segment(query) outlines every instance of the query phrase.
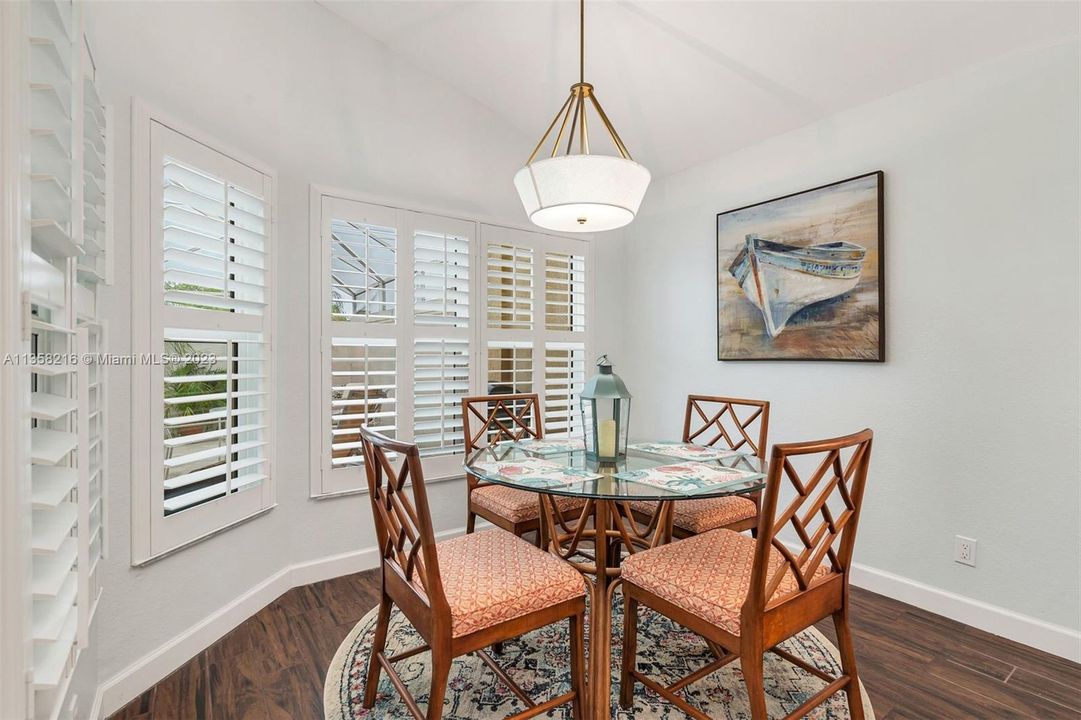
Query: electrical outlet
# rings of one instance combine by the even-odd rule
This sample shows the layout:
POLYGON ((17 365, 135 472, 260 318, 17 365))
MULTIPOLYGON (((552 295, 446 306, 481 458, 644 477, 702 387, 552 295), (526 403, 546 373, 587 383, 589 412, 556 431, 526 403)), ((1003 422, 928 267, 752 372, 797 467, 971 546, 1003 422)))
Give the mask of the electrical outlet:
POLYGON ((977 540, 958 535, 955 538, 954 558, 955 562, 975 567, 977 556, 977 540))

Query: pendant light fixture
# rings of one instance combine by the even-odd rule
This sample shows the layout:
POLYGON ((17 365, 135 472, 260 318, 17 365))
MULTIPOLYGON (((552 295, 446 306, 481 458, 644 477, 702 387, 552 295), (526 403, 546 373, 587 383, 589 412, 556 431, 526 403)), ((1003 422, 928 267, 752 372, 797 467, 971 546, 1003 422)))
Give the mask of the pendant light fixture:
POLYGON ((634 161, 597 99, 592 85, 584 81, 584 0, 580 0, 580 79, 570 89, 570 95, 548 127, 524 166, 515 175, 514 182, 528 216, 535 225, 551 230, 570 232, 598 232, 622 227, 634 220, 651 178, 649 170, 634 161), (591 154, 587 112, 591 105, 615 147, 619 156, 591 154), (559 127, 552 143, 550 155, 541 155, 558 123, 559 127))

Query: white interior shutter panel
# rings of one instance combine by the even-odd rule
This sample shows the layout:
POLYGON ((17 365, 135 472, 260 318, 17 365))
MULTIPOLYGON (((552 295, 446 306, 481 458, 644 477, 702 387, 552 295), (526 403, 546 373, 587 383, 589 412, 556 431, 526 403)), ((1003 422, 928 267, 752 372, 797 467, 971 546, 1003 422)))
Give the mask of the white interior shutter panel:
POLYGON ((487 246, 487 285, 486 289, 488 328, 506 330, 529 330, 533 328, 534 282, 534 254, 532 248, 508 244, 492 243, 487 246))
POLYGON ((413 441, 419 446, 422 456, 443 455, 464 452, 464 443, 461 400, 470 393, 470 344, 468 340, 432 338, 416 340, 414 346, 414 382, 413 441))
POLYGON ((216 331, 166 329, 164 356, 177 359, 166 364, 164 408, 164 512, 167 516, 247 488, 266 479, 268 446, 266 351, 261 334, 233 334, 216 331))
POLYGON ((533 381, 534 364, 532 343, 520 341, 489 341, 488 346, 487 385, 487 395, 512 394, 525 394, 534 392, 533 381))
MULTIPOLYGON (((331 343, 331 461, 334 468, 363 464, 363 454, 359 429, 363 424, 391 438, 397 437, 397 381, 396 340, 383 338, 354 338, 334 337, 331 343)), ((357 482, 363 482, 362 472, 355 473, 357 482)))
POLYGON ((586 304, 586 277, 584 256, 560 252, 546 252, 545 257, 545 326, 547 330, 571 332, 583 332, 585 328, 586 304))
MULTIPOLYGON (((86 489, 85 444, 80 443, 87 414, 80 409, 87 392, 86 368, 69 362, 49 364, 49 355, 78 353, 81 341, 76 325, 75 268, 83 252, 78 203, 82 173, 73 145, 79 131, 73 113, 77 111, 73 80, 77 74, 72 7, 61 3, 26 3, 29 34, 26 57, 29 106, 25 111, 28 124, 30 239, 25 247, 23 270, 31 315, 22 320, 30 325, 29 353, 41 359, 24 377, 30 392, 29 440, 30 538, 29 638, 32 643, 31 677, 35 715, 46 716, 58 711, 79 650, 79 587, 87 568, 79 554, 88 529, 80 523, 90 497, 86 489)), ((20 603, 23 596, 16 593, 4 598, 20 603)), ((4 478, 4 482, 17 483, 18 478, 4 478)))
POLYGON ((163 273, 166 305, 204 310, 261 315, 266 301, 266 203, 259 197, 232 184, 167 157, 164 164, 164 253, 163 273))
POLYGON ((470 263, 471 245, 468 237, 419 229, 414 234, 414 294, 415 324, 419 326, 451 327, 456 328, 468 327, 470 314, 470 263))
POLYGON ((548 343, 545 347, 545 363, 544 367, 545 383, 544 406, 546 435, 559 436, 580 436, 582 432, 579 408, 579 398, 585 379, 585 346, 580 343, 548 343))

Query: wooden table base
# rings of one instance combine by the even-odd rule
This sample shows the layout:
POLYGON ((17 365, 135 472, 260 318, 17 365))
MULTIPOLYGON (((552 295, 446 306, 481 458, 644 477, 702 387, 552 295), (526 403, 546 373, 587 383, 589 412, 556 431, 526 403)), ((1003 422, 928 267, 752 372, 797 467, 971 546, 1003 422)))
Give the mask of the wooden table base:
POLYGON ((643 528, 636 523, 628 504, 610 500, 589 500, 576 524, 568 524, 556 512, 551 495, 541 495, 542 521, 550 551, 574 565, 585 577, 590 587, 590 624, 587 716, 593 720, 611 720, 611 624, 614 595, 620 583, 620 568, 623 548, 631 553, 672 541, 672 501, 661 501, 652 522, 643 528), (592 556, 580 549, 581 542, 591 542, 592 556))

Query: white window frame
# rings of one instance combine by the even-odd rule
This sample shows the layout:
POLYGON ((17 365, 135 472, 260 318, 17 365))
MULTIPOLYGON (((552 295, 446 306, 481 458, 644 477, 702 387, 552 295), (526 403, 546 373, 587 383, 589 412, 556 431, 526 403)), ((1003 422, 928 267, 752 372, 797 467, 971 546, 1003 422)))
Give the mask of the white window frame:
MULTIPOLYGON (((330 394, 330 349, 332 337, 394 337, 396 344, 397 439, 411 442, 413 435, 414 340, 433 337, 469 339, 471 396, 487 393, 488 340, 525 340, 534 343, 533 387, 544 405, 544 342, 582 342, 588 359, 591 349, 594 291, 591 236, 555 236, 483 219, 470 219, 452 211, 407 208, 403 203, 313 184, 309 200, 310 268, 310 442, 311 454, 310 495, 314 500, 368 492, 362 463, 334 469, 330 460, 331 417, 328 408, 330 394), (397 228, 397 287, 395 325, 357 321, 334 323, 330 317, 329 243, 332 209, 355 203, 370 206, 371 222, 397 228), (416 325, 414 321, 413 274, 413 231, 424 229, 468 234, 471 240, 470 265, 470 315, 468 328, 416 325), (487 243, 507 232, 534 248, 535 277, 534 326, 532 331, 490 331, 487 327, 487 243), (586 332, 572 333, 546 330, 544 314, 544 253, 561 252, 584 256, 586 264, 586 332)), ((463 453, 425 457, 425 480, 431 483, 463 478, 463 453)))
POLYGON ((132 565, 151 561, 270 511, 275 505, 274 475, 276 438, 274 352, 277 210, 277 175, 271 168, 135 99, 132 111, 132 274, 133 312, 132 353, 162 353, 165 327, 161 235, 154 218, 160 219, 161 208, 155 206, 154 183, 160 183, 160 172, 152 145, 152 127, 154 123, 183 136, 185 140, 203 146, 200 169, 212 172, 221 160, 246 166, 253 179, 260 176, 269 213, 267 217, 265 303, 263 316, 242 316, 251 319, 251 331, 263 334, 266 359, 266 472, 258 488, 239 492, 165 517, 161 474, 163 450, 160 422, 155 425, 155 417, 160 415, 163 396, 163 368, 159 365, 136 364, 132 373, 133 406, 132 491, 132 565))

